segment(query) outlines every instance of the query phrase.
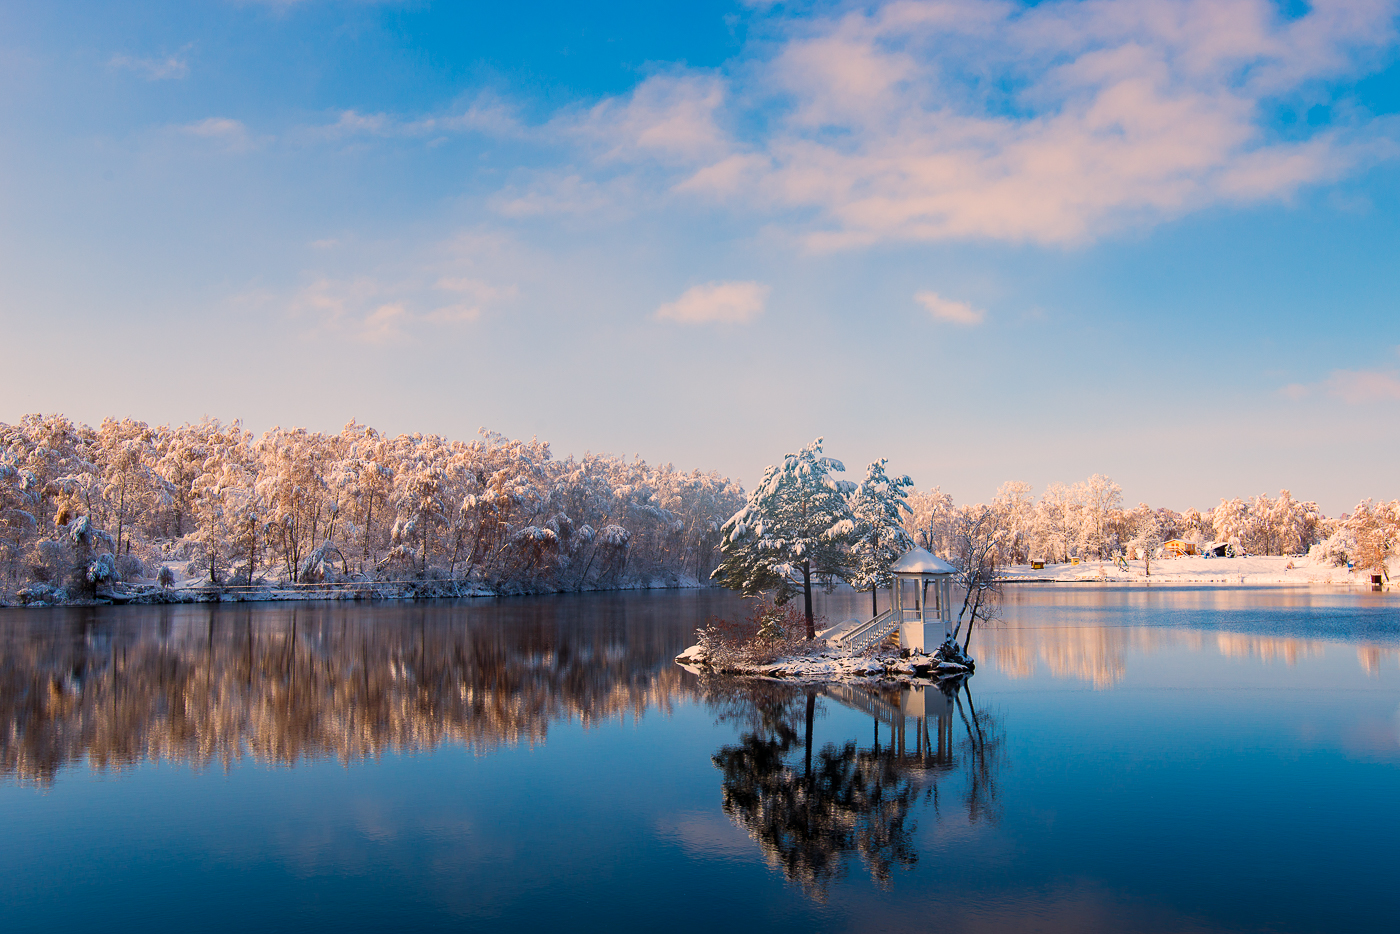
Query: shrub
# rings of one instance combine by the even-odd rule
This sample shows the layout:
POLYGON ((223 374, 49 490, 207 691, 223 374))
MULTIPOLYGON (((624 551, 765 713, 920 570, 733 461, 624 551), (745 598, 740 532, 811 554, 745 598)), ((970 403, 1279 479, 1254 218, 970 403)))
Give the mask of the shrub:
POLYGON ((144 562, 138 556, 131 554, 126 554, 119 557, 116 562, 116 570, 120 579, 128 581, 146 578, 146 570, 144 562))
POLYGON ((781 657, 807 653, 823 643, 807 640, 805 615, 792 604, 781 606, 767 600, 756 600, 751 605, 752 611, 748 617, 737 622, 715 617, 697 632, 699 644, 710 666, 718 671, 733 671, 759 665, 769 664, 781 657))

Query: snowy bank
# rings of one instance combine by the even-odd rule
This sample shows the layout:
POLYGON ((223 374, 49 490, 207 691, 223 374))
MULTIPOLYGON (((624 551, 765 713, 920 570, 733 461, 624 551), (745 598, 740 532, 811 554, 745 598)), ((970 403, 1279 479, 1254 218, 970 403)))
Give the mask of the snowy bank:
POLYGON ((167 587, 145 582, 123 583, 101 589, 92 597, 71 596, 66 589, 45 584, 33 584, 18 591, 14 605, 0 599, 0 606, 12 605, 30 607, 78 605, 173 604, 302 601, 410 601, 573 593, 649 590, 697 589, 703 586, 693 578, 682 577, 672 580, 630 581, 607 587, 596 586, 565 591, 557 590, 494 589, 465 581, 344 582, 315 584, 211 585, 206 580, 192 579, 167 587))
MULTIPOLYGON (((1140 559, 1126 562, 1126 569, 1111 559, 1079 563, 1047 564, 1044 569, 1033 569, 1028 565, 1005 567, 998 576, 1005 582, 1108 583, 1134 583, 1235 586, 1280 585, 1329 585, 1355 587, 1371 587, 1371 570, 1352 570, 1304 557, 1271 556, 1221 557, 1184 556, 1152 560, 1149 575, 1140 559)), ((1394 574, 1398 564, 1392 560, 1390 574, 1394 574)))

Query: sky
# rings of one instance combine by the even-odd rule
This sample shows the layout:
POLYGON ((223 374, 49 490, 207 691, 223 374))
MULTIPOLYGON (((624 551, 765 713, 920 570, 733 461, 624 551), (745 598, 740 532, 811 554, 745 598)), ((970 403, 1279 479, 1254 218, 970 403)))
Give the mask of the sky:
POLYGON ((1400 0, 1133 0, 845 3, 458 3, 301 0, 111 3, 15 0, 0 7, 0 422, 51 411, 93 424, 110 415, 170 424, 212 416, 260 431, 277 424, 333 432, 353 418, 391 434, 425 431, 468 440, 480 428, 550 441, 556 456, 605 451, 757 481, 764 466, 817 437, 856 475, 875 457, 962 502, 989 499, 1003 481, 1072 482, 1100 472, 1122 484, 1125 501, 1184 509, 1286 488, 1336 516, 1364 497, 1400 498, 1400 18, 1400 0))

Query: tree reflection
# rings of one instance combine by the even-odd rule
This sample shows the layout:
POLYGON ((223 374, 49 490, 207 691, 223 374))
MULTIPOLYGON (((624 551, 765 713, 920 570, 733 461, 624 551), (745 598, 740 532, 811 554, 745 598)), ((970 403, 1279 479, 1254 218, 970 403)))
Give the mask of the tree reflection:
POLYGON ((670 706, 693 692, 693 679, 670 663, 676 640, 651 614, 635 612, 627 600, 590 600, 585 620, 544 603, 490 605, 482 609, 403 607, 159 607, 122 615, 75 608, 37 617, 11 616, 0 638, 0 777, 48 785, 64 766, 85 762, 95 769, 120 768, 150 759, 229 766, 244 756, 279 765, 330 757, 351 761, 454 744, 484 752, 502 745, 543 742, 551 722, 577 720, 586 725, 670 706))
POLYGON ((969 821, 996 820, 1003 738, 994 716, 976 709, 964 680, 937 687, 884 691, 840 685, 804 689, 772 683, 708 683, 707 700, 724 720, 736 722, 743 731, 737 744, 722 747, 711 759, 722 774, 723 810, 757 841, 767 861, 816 900, 824 899, 832 883, 844 877, 850 858, 858 858, 879 886, 889 888, 896 868, 912 868, 917 862, 915 809, 921 798, 929 802, 940 820, 940 778, 957 773, 962 778, 962 809, 969 821), (853 740, 826 744, 813 756, 813 736, 818 697, 870 714, 874 723, 869 747, 853 740), (953 733, 955 715, 963 728, 963 737, 955 746, 953 733))

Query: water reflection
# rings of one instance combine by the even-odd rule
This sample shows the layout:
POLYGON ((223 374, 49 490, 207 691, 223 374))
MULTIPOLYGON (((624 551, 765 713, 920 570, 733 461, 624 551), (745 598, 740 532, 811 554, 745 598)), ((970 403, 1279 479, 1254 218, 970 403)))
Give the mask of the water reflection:
POLYGON ((245 757, 278 765, 331 756, 345 762, 453 743, 482 752, 503 745, 542 742, 552 721, 596 722, 670 707, 692 693, 690 678, 670 663, 678 634, 630 601, 590 600, 588 621, 536 602, 515 618, 508 612, 473 616, 446 608, 386 607, 268 608, 160 607, 129 614, 83 610, 8 616, 0 633, 0 777, 48 785, 63 767, 84 761, 96 769, 122 768, 145 760, 228 766, 245 757))
POLYGON ((1098 689, 1109 689, 1124 680, 1130 655, 1150 655, 1173 649, 1196 653, 1213 651, 1221 657, 1297 665, 1300 661, 1324 656, 1328 642, 1364 640, 1355 649, 1361 670, 1373 677, 1400 662, 1400 616, 1392 596, 1358 599, 1358 595, 1274 588, 1267 590, 1143 590, 1016 587, 1007 597, 1005 618, 983 630, 982 655, 990 657, 997 671, 1012 679, 1028 679, 1043 669, 1056 679, 1088 682, 1098 689), (1297 634, 1259 634, 1259 627, 1276 628, 1283 623, 1297 634))
POLYGON ((917 805, 927 801, 937 821, 951 816, 947 786, 956 781, 955 812, 973 822, 997 818, 998 778, 1004 740, 997 718, 976 708, 966 683, 884 690, 846 685, 801 688, 779 684, 720 682, 707 685, 706 700, 722 719, 740 728, 739 742, 721 747, 711 759, 722 775, 723 810, 756 841, 767 862, 810 896, 824 901, 832 884, 842 878, 852 857, 858 858, 878 885, 889 889, 896 869, 911 869, 919 859, 914 843, 917 805), (818 701, 842 705, 871 719, 870 739, 824 744, 814 757, 813 734, 818 701))

